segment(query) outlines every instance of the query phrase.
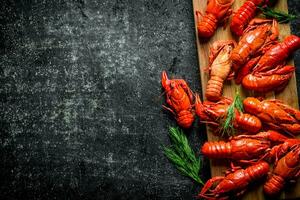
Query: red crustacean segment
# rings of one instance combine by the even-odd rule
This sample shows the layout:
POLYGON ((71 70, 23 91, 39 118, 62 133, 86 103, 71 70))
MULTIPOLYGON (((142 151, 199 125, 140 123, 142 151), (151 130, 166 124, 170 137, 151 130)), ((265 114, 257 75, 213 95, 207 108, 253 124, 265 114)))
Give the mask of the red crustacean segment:
POLYGON ((261 132, 255 135, 241 135, 234 137, 230 138, 229 142, 221 141, 215 141, 207 142, 202 146, 201 151, 203 155, 209 158, 215 159, 222 158, 228 158, 234 160, 248 160, 262 158, 271 147, 276 144, 280 144, 284 142, 288 138, 285 136, 275 131, 269 130, 271 131, 261 132))
POLYGON ((276 20, 261 19, 255 18, 249 24, 239 42, 237 46, 233 50, 231 56, 232 62, 232 66, 235 72, 238 73, 238 70, 248 62, 251 58, 255 57, 260 54, 267 49, 277 40, 278 34, 278 24, 276 20))
POLYGON ((291 150, 291 148, 295 146, 300 144, 300 139, 285 139, 284 143, 274 146, 272 148, 268 153, 267 158, 271 161, 275 160, 275 164, 277 161, 279 160, 277 159, 282 157, 291 150))
POLYGON ((300 144, 296 145, 294 145, 291 151, 290 151, 284 156, 276 162, 272 174, 265 184, 263 190, 264 188, 264 193, 270 196, 273 196, 279 193, 283 188, 285 183, 290 180, 295 180, 299 177, 300 173, 300 144))
POLYGON ((167 75, 166 71, 163 71, 162 74, 161 83, 162 81, 162 87, 163 87, 165 91, 166 101, 169 107, 165 106, 162 106, 166 109, 173 113, 179 126, 183 127, 184 128, 190 128, 195 118, 192 104, 193 100, 193 94, 188 85, 183 79, 176 79, 170 80, 167 75))
POLYGON ((235 113, 234 126, 235 127, 239 128, 243 130, 246 130, 251 133, 256 133, 262 128, 262 124, 260 120, 256 117, 250 114, 246 113, 241 113, 237 111, 235 113))
POLYGON ((253 90, 259 92, 267 92, 274 91, 278 92, 283 90, 288 83, 288 82, 291 78, 292 77, 295 70, 295 66, 285 66, 278 69, 275 69, 266 73, 252 73, 247 75, 243 78, 242 83, 243 87, 248 90, 253 90))
POLYGON ((263 123, 263 124, 267 125, 273 129, 280 130, 292 135, 296 135, 300 134, 300 122, 299 124, 300 116, 300 111, 289 106, 278 100, 272 99, 274 100, 260 100, 254 97, 247 97, 243 102, 244 107, 245 111, 258 117, 263 123))
POLYGON ((235 0, 208 0, 207 2, 207 6, 206 10, 205 15, 203 15, 198 11, 196 12, 197 18, 197 24, 198 36, 202 38, 210 38, 214 33, 219 23, 223 21, 230 16, 232 12, 230 8, 234 1, 235 0))
POLYGON ((239 71, 236 78, 236 83, 242 82, 243 87, 249 90, 252 90, 260 92, 279 91, 283 90, 288 83, 292 76, 295 70, 295 66, 284 66, 286 60, 290 54, 300 48, 300 37, 293 35, 286 37, 284 41, 273 46, 262 55, 252 59, 242 68, 239 71))
POLYGON ((283 65, 289 55, 295 51, 300 48, 300 39, 298 36, 294 35, 289 35, 291 36, 286 37, 283 42, 278 43, 271 48, 267 51, 262 56, 256 65, 253 69, 253 72, 265 72, 278 66, 279 65, 283 65))
POLYGON ((241 36, 242 35, 245 28, 248 24, 254 17, 256 13, 257 9, 257 6, 264 2, 264 0, 247 0, 236 12, 233 16, 231 21, 230 28, 233 33, 239 36, 241 36))
POLYGON ((233 49, 236 44, 233 40, 220 40, 218 41, 213 43, 213 44, 210 49, 210 57, 209 55, 210 64, 208 68, 209 70, 210 78, 207 84, 206 92, 205 94, 207 99, 211 101, 217 101, 221 99, 224 81, 226 80, 231 72, 231 68, 232 64, 230 59, 230 55, 233 49))
POLYGON ((220 176, 214 177, 208 180, 198 195, 198 198, 211 199, 229 199, 230 195, 234 194, 237 197, 241 196, 246 190, 248 185, 252 182, 260 179, 264 177, 268 173, 269 169, 269 163, 261 161, 250 166, 245 169, 241 169, 240 167, 232 167, 232 169, 228 170, 225 177, 220 176))

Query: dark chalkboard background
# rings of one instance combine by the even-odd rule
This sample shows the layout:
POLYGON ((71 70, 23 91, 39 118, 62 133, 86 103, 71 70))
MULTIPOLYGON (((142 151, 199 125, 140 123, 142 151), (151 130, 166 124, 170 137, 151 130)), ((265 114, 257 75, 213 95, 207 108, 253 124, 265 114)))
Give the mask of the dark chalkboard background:
MULTIPOLYGON (((162 153, 162 145, 169 145, 168 126, 175 125, 173 118, 160 107, 164 99, 161 98, 160 73, 165 69, 175 77, 181 77, 187 80, 193 90, 201 92, 195 42, 192 1, 168 0, 164 1, 88 0, 3 0, 0 6, 0 95, 1 101, 0 122, 0 199, 191 199, 197 192, 199 188, 188 179, 179 175, 162 153)), ((197 150, 206 138, 204 129, 195 124, 194 130, 186 131, 193 146, 197 150)), ((289 5, 290 11, 296 12, 300 10, 298 0, 290 0, 289 5)), ((203 172, 204 179, 209 176, 209 167, 205 161, 203 172)), ((299 32, 299 23, 295 21, 292 25, 293 33, 299 32)), ((299 51, 295 56, 298 74, 300 65, 299 51)))

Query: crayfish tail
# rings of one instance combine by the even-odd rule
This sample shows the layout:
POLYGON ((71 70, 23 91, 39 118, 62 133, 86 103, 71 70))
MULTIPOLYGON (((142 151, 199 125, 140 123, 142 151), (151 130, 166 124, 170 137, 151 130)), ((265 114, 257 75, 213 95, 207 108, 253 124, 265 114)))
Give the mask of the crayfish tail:
POLYGON ((273 196, 279 193, 280 191, 284 186, 284 182, 285 182, 283 178, 277 175, 273 174, 271 178, 264 184, 263 190, 265 194, 269 196, 273 196))
POLYGON ((211 101, 216 101, 220 100, 220 99, 222 95, 223 83, 223 79, 217 76, 212 76, 210 80, 208 82, 207 89, 206 87, 206 92, 205 94, 207 99, 211 101))
POLYGON ((261 0, 256 1, 250 0, 248 0, 241 6, 233 17, 231 22, 230 27, 231 31, 238 36, 241 36, 243 33, 244 29, 248 24, 251 19, 255 16, 257 8, 257 4, 258 5, 263 1, 261 0))
POLYGON ((185 128, 187 129, 191 127, 194 121, 195 117, 193 113, 189 110, 183 110, 179 112, 176 118, 176 120, 179 126, 183 127, 181 128, 185 128))
POLYGON ((230 157, 231 153, 231 147, 230 143, 227 143, 223 141, 217 141, 215 142, 206 142, 202 147, 201 152, 206 156, 209 158, 223 158, 230 157))
POLYGON ((248 173, 251 180, 257 180, 266 175, 269 171, 270 166, 269 165, 267 162, 263 161, 259 161, 258 163, 249 167, 246 170, 245 169, 246 173, 248 173))
POLYGON ((201 38, 210 38, 214 33, 217 27, 217 24, 218 22, 216 18, 213 14, 205 14, 201 21, 199 21, 197 25, 198 35, 201 38))
POLYGON ((300 37, 299 37, 295 35, 291 35, 287 37, 284 40, 284 44, 286 45, 287 49, 289 52, 293 52, 300 48, 300 37))

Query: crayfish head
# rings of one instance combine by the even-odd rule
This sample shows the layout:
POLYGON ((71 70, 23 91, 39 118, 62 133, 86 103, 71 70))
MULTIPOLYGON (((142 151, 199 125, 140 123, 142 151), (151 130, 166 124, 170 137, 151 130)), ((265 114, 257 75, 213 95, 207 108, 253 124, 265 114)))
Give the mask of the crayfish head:
POLYGON ((291 151, 285 156, 285 160, 287 165, 289 168, 293 168, 298 166, 300 161, 300 144, 296 145, 295 145, 291 151))
POLYGON ((257 98, 251 97, 246 97, 248 98, 244 99, 243 104, 245 111, 251 114, 256 114, 261 112, 259 112, 261 108, 261 103, 257 98))

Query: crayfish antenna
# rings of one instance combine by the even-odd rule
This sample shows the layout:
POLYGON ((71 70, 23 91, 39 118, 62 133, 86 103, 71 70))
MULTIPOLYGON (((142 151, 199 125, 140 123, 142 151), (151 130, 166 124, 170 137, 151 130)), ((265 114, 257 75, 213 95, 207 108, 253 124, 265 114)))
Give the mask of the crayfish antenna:
POLYGON ((166 91, 163 91, 156 99, 156 101, 160 100, 166 93, 166 91))
POLYGON ((258 162, 263 160, 267 160, 270 156, 270 150, 267 150, 269 151, 265 153, 262 157, 258 159, 258 162))
POLYGON ((296 136, 291 132, 286 129, 284 129, 284 132, 289 136, 292 138, 296 138, 296 136))
POLYGON ((209 200, 218 200, 220 199, 216 197, 212 197, 202 194, 197 194, 199 195, 195 197, 198 198, 203 198, 209 200))
POLYGON ((176 115, 176 113, 170 108, 164 105, 161 106, 166 110, 167 110, 173 114, 175 117, 176 115))
POLYGON ((243 164, 252 165, 256 164, 259 160, 257 159, 254 159, 250 160, 239 160, 239 162, 243 164))

